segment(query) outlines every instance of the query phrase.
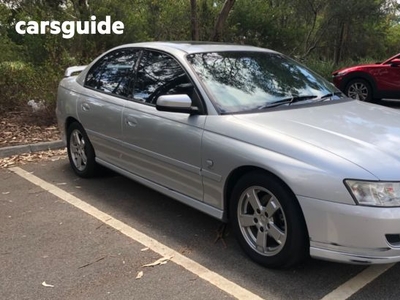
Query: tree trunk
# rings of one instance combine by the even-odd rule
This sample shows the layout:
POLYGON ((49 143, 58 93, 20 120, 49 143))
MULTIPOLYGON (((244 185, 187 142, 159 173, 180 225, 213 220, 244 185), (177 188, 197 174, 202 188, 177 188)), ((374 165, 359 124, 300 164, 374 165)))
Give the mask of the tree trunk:
MULTIPOLYGON (((90 13, 89 10, 88 0, 72 0, 73 7, 75 12, 75 15, 78 20, 85 21, 89 20, 90 13)), ((75 50, 77 54, 75 55, 79 57, 82 62, 86 60, 90 54, 85 51, 87 42, 87 38, 83 35, 77 35, 75 38, 76 43, 75 50)))
POLYGON ((338 65, 341 59, 342 54, 342 50, 344 41, 345 23, 343 21, 341 24, 340 32, 336 45, 334 53, 334 64, 337 65, 338 65))
POLYGON ((194 41, 198 41, 199 39, 199 30, 197 14, 197 4, 196 0, 190 0, 191 6, 191 39, 194 41))
POLYGON ((87 0, 73 0, 72 2, 75 12, 76 16, 77 14, 78 19, 84 20, 89 17, 89 9, 88 5, 87 0))
POLYGON ((212 38, 213 41, 220 41, 221 34, 225 23, 228 17, 229 13, 233 7, 235 2, 235 0, 226 0, 218 16, 216 21, 212 38))

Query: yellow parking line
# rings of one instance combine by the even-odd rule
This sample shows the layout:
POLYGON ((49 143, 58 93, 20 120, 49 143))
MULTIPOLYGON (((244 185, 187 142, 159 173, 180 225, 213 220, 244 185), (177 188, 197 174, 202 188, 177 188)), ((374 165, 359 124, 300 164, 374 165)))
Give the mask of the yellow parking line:
POLYGON ((167 256, 172 256, 172 261, 223 291, 239 299, 247 299, 256 300, 262 298, 218 274, 210 270, 196 262, 184 256, 178 252, 137 230, 118 220, 63 190, 18 167, 14 167, 9 169, 16 174, 47 191, 57 197, 65 201, 90 215, 125 235, 164 257, 167 256))

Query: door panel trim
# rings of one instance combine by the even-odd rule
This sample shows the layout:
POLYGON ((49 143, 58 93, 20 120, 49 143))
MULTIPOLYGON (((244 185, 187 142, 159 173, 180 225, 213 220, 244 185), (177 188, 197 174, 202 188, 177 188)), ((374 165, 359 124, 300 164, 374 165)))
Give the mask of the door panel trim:
POLYGON ((94 132, 90 130, 87 130, 88 135, 96 136, 114 143, 118 145, 128 149, 155 159, 171 165, 176 167, 201 176, 201 169, 195 166, 164 156, 152 151, 148 150, 142 148, 122 141, 108 136, 103 135, 97 132, 94 132))
POLYGON ((222 178, 222 176, 218 174, 214 173, 204 169, 202 169, 201 172, 202 176, 217 182, 220 182, 222 178))
POLYGON ((106 161, 96 158, 96 162, 114 171, 135 181, 146 186, 163 194, 170 197, 198 210, 211 216, 222 221, 223 217, 223 211, 207 204, 190 197, 184 195, 154 182, 115 166, 106 162, 106 161))

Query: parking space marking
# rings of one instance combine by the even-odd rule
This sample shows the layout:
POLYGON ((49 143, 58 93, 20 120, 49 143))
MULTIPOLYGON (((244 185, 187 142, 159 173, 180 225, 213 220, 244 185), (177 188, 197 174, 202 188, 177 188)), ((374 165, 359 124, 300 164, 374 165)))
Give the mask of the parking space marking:
POLYGON ((152 238, 105 213, 65 191, 18 167, 9 168, 10 170, 21 177, 59 198, 90 215, 118 231, 162 256, 173 256, 171 260, 199 277, 217 287, 221 290, 239 299, 262 299, 261 297, 247 290, 233 282, 186 257, 174 250, 152 238))
POLYGON ((394 262, 393 264, 373 265, 367 268, 334 290, 330 293, 323 297, 321 300, 341 300, 347 299, 360 290, 369 283, 375 279, 395 265, 394 262))

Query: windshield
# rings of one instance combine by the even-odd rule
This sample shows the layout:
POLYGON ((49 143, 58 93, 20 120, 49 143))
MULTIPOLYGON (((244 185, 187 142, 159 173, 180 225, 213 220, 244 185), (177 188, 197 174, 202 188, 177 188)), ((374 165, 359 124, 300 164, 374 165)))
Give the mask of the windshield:
POLYGON ((187 58, 197 74, 212 95, 214 103, 222 113, 235 113, 259 109, 265 109, 276 106, 274 103, 290 104, 299 100, 307 102, 314 101, 331 94, 333 97, 338 91, 329 82, 300 64, 279 53, 263 52, 241 52, 217 52, 190 54, 187 58))

